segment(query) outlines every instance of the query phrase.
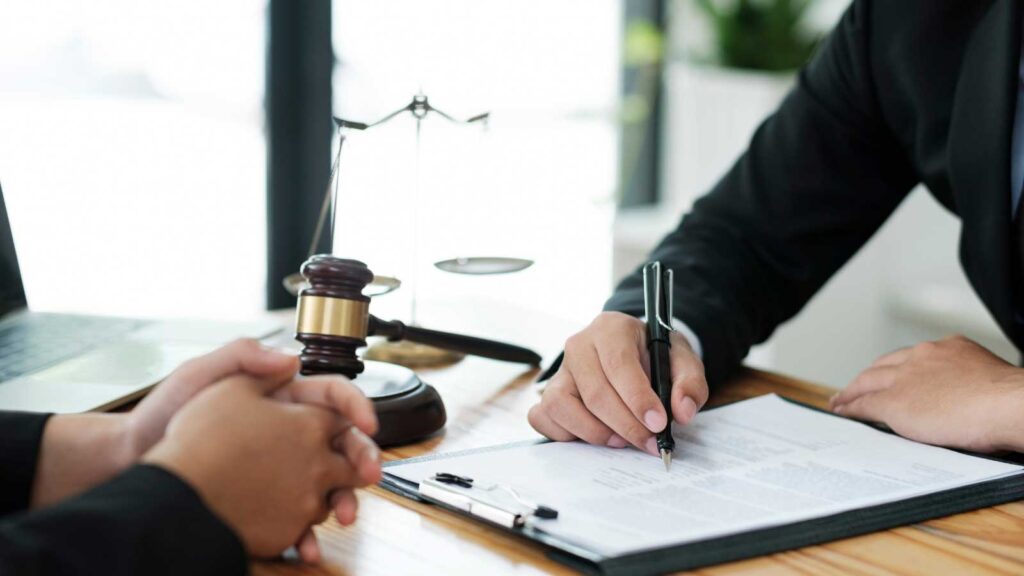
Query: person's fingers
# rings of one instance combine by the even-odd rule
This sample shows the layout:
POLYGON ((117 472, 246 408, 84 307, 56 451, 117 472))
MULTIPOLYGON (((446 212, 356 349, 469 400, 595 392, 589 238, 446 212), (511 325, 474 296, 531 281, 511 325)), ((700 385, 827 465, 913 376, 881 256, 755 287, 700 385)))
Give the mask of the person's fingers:
MULTIPOLYGON (((541 402, 531 407, 528 413, 528 420, 531 426, 539 433, 552 440, 563 442, 577 440, 577 437, 563 428, 552 420, 545 410, 541 402)), ((622 440, 623 447, 626 441, 622 440)))
POLYGON ((332 450, 335 439, 345 432, 353 427, 353 424, 345 417, 331 410, 317 406, 304 404, 289 404, 288 408, 301 415, 300 417, 315 423, 321 431, 326 440, 325 445, 332 450))
POLYGON ((646 334, 645 330, 642 330, 634 334, 634 338, 636 353, 645 376, 648 381, 650 380, 650 355, 646 343, 646 334))
POLYGON ((320 562, 322 557, 319 545, 314 532, 310 526, 302 535, 296 545, 296 549, 302 562, 310 564, 316 564, 320 562))
POLYGON ((365 485, 360 480, 359 473, 356 467, 343 455, 332 451, 329 454, 325 455, 326 473, 324 480, 326 483, 325 490, 343 489, 357 487, 365 485))
POLYGON ((235 373, 242 372, 277 381, 288 381, 299 369, 299 361, 296 356, 262 346, 258 341, 250 339, 241 339, 232 342, 212 352, 185 362, 176 372, 176 376, 185 381, 207 384, 220 380, 235 373))
POLYGON ((166 421, 183 405, 196 395, 213 384, 236 373, 249 373, 274 382, 287 382, 297 372, 299 363, 297 357, 262 347, 255 339, 238 340, 210 353, 186 361, 171 374, 163 385, 158 386, 140 404, 139 408, 132 412, 134 418, 152 422, 166 421))
POLYGON ((888 397, 885 391, 879 392, 867 393, 834 408, 833 411, 842 416, 870 422, 886 424, 887 422, 886 418, 890 404, 888 401, 888 397))
POLYGON ((672 344, 670 356, 670 366, 673 382, 671 400, 673 416, 676 422, 684 425, 690 422, 707 401, 709 393, 703 364, 690 347, 684 336, 677 333, 671 333, 672 344))
POLYGON ((869 368, 860 373, 846 388, 835 395, 830 400, 830 408, 835 411, 840 407, 864 395, 878 392, 889 388, 894 384, 899 368, 894 366, 881 366, 879 367, 869 368))
POLYGON ((319 406, 333 410, 347 418, 369 437, 377 433, 378 423, 373 403, 350 381, 342 376, 312 376, 295 379, 276 393, 274 398, 295 402, 319 406))
MULTIPOLYGON (((605 377, 617 394, 621 401, 637 421, 643 424, 650 433, 661 432, 668 422, 668 417, 641 364, 635 345, 617 340, 601 340, 596 342, 593 348, 580 350, 580 355, 576 356, 570 365, 578 386, 583 390, 585 381, 592 388, 589 378, 593 378, 598 386, 605 377), (596 373, 599 366, 603 373, 599 379, 596 373), (587 370, 587 380, 582 373, 576 373, 587 370)), ((621 434, 629 431, 613 426, 621 434)))
POLYGON ((350 525, 355 522, 358 511, 358 499, 354 490, 348 489, 340 489, 333 492, 331 496, 330 503, 336 519, 341 525, 346 526, 350 525))
POLYGON ((333 448, 344 455, 356 469, 362 481, 361 485, 366 485, 378 482, 381 477, 380 452, 376 444, 361 431, 353 426, 349 427, 336 436, 333 442, 333 448))
MULTIPOLYGON (((652 436, 652 432, 647 426, 661 422, 664 429, 664 418, 659 415, 656 419, 651 417, 652 410, 647 415, 649 422, 642 422, 643 412, 639 415, 629 407, 622 395, 635 399, 642 394, 654 395, 635 358, 633 362, 637 372, 643 379, 639 385, 642 388, 639 392, 633 389, 639 386, 635 383, 631 384, 622 383, 622 390, 609 382, 602 367, 603 359, 599 359, 596 349, 577 350, 570 366, 571 377, 575 380, 580 397, 584 405, 589 412, 618 435, 641 450, 646 450, 646 443, 652 436)), ((603 442, 608 444, 609 438, 603 442)))
POLYGON ((304 442, 323 443, 318 448, 322 447, 325 454, 344 458, 344 455, 335 449, 335 445, 342 433, 354 427, 350 421, 331 410, 311 405, 292 403, 284 403, 270 399, 264 400, 273 403, 277 409, 285 411, 289 413, 290 418, 294 419, 299 427, 308 430, 308 436, 296 437, 294 442, 304 442))
POLYGON ((874 361, 871 366, 872 367, 893 366, 904 363, 910 356, 912 351, 912 347, 904 347, 885 354, 874 361))
POLYGON ((576 437, 588 443, 596 445, 613 445, 622 439, 588 410, 580 397, 561 388, 547 389, 542 400, 549 416, 557 424, 576 437))

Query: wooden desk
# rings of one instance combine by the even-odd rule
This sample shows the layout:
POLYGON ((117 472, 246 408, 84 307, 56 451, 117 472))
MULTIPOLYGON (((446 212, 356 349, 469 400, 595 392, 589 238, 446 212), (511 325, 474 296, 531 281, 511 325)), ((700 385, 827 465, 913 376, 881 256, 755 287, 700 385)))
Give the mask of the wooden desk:
MULTIPOLYGON (((541 550, 526 542, 427 505, 400 498, 375 486, 360 493, 359 521, 347 529, 330 520, 316 529, 326 562, 315 567, 266 562, 253 564, 254 575, 315 575, 332 574, 387 575, 432 574, 571 574, 570 570, 546 558, 541 550)), ((892 530, 696 571, 705 574, 1024 574, 1024 503, 1015 503, 892 530)), ((526 412, 538 397, 532 381, 536 372, 520 372, 516 366, 471 358, 450 368, 422 374, 443 393, 450 419, 443 434, 418 444, 385 451, 386 459, 404 458, 537 437, 526 421, 526 412)), ((763 372, 747 371, 713 395, 712 405, 772 392, 821 407, 826 404, 830 389, 763 372)))

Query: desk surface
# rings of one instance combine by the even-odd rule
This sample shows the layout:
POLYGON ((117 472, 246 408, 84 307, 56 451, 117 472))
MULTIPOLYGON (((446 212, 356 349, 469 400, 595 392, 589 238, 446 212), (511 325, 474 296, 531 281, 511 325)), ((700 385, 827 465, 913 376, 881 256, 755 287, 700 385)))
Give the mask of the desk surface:
MULTIPOLYGON (((359 521, 351 527, 342 527, 331 519, 316 529, 326 562, 316 567, 262 561, 253 565, 253 574, 263 576, 346 574, 373 575, 417 574, 568 574, 572 571, 546 558, 541 550, 523 541, 426 505, 400 498, 375 486, 360 493, 359 521)), ((698 570, 702 574, 1024 574, 1024 501, 804 549, 698 570)), ((469 358, 454 366, 421 375, 440 390, 450 417, 444 433, 421 443, 385 451, 385 459, 397 459, 537 437, 526 421, 526 411, 536 401, 535 372, 523 372, 513 365, 469 358)), ((758 371, 747 371, 713 394, 711 405, 772 392, 817 406, 824 406, 832 389, 758 371)))

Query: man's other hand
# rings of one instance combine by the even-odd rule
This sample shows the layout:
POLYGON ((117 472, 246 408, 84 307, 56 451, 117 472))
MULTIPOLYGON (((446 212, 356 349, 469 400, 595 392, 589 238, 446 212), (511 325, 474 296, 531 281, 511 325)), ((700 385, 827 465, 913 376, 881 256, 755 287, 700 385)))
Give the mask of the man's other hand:
POLYGON ((922 343, 912 347, 900 349, 881 357, 831 400, 830 408, 839 415, 884 424, 900 435, 919 442, 983 452, 1010 449, 1019 450, 1024 444, 1020 414, 1021 404, 1018 399, 1024 394, 1024 371, 1004 361, 973 341, 960 335, 938 341, 922 343))

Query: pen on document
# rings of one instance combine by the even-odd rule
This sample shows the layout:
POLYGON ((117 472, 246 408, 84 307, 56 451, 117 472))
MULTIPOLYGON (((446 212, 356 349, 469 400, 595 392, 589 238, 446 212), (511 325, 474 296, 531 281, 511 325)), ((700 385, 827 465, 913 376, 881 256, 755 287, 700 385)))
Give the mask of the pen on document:
POLYGON ((650 371, 651 385, 661 401, 667 416, 665 429, 656 433, 657 446, 667 472, 670 470, 675 442, 671 432, 672 413, 671 403, 670 334, 673 330, 670 323, 672 318, 672 270, 663 271, 659 260, 645 264, 643 271, 645 309, 647 333, 647 345, 650 357, 650 371))
MULTIPOLYGON (((426 491, 430 496, 450 504, 462 504, 457 506, 473 513, 472 503, 457 495, 466 493, 446 494, 430 488, 432 483, 435 488, 441 488, 437 484, 455 486, 467 489, 476 489, 483 492, 503 491, 510 495, 519 505, 528 509, 530 515, 546 520, 557 519, 559 515, 558 511, 553 508, 527 500, 516 490, 509 485, 501 484, 489 484, 475 482, 473 478, 445 472, 439 472, 421 484, 421 492, 426 491), (456 496, 455 501, 448 496, 456 496)), ((502 509, 499 505, 476 500, 480 512, 480 505, 486 506, 483 510, 488 511, 489 519, 505 524, 509 524, 513 527, 522 525, 525 521, 520 513, 502 509), (499 522, 498 517, 503 517, 499 522)), ((475 497, 471 492, 468 496, 472 501, 475 497)))

